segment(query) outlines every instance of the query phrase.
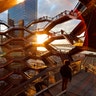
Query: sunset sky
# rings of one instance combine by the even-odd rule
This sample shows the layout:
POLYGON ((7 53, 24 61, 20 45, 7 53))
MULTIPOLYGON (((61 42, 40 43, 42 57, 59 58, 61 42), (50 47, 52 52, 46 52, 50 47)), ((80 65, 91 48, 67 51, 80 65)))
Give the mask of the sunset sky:
MULTIPOLYGON (((38 18, 44 16, 53 17, 66 10, 70 10, 69 11, 73 9, 74 9, 74 8, 76 5, 78 1, 79 0, 38 0, 38 11, 37 9, 38 18)), ((52 30, 55 31, 60 31, 61 29, 68 33, 70 33, 74 27, 74 25, 75 27, 77 23, 78 25, 78 20, 70 20, 72 21, 65 22, 61 24, 56 25, 52 30)), ((7 21, 7 11, 6 11, 2 13, 1 12, 0 19, 1 20, 7 21)))
MULTIPOLYGON (((65 10, 70 10, 74 9, 75 6, 78 1, 79 0, 38 0, 38 10, 37 14, 38 12, 38 17, 46 16, 53 17, 61 12, 63 12, 65 10)), ((1 19, 6 20, 7 16, 6 13, 7 15, 7 11, 0 13, 0 21, 1 19)))
POLYGON ((79 0, 38 0, 38 17, 45 15, 50 16, 48 17, 52 16, 53 17, 61 12, 63 12, 65 10, 70 10, 74 9, 75 6, 78 1, 79 0))
MULTIPOLYGON (((65 10, 69 10, 69 11, 73 9, 74 9, 74 8, 76 5, 78 1, 79 0, 38 0, 38 11, 37 12, 38 18, 44 16, 53 17, 57 15, 65 10)), ((56 26, 51 30, 56 31, 54 30, 59 31, 62 29, 68 33, 69 33, 73 30, 74 26, 76 26, 77 23, 78 25, 78 20, 72 20, 70 21, 63 23, 65 24, 60 24, 56 26)), ((8 21, 7 20, 7 11, 6 11, 2 13, 0 13, 0 20, 8 21)))
MULTIPOLYGON (((51 17, 53 17, 57 15, 66 10, 70 10, 69 11, 73 9, 74 9, 74 8, 76 5, 78 1, 79 0, 38 0, 38 17, 46 16, 51 17)), ((62 23, 64 24, 59 24, 55 26, 52 30, 55 31, 60 31, 62 29, 68 33, 70 33, 73 29, 78 23, 80 21, 76 20, 72 20, 70 21, 62 23)))
MULTIPOLYGON (((38 13, 37 11, 38 15, 38 18, 44 16, 53 17, 57 15, 65 10, 69 10, 69 11, 73 9, 74 9, 74 8, 76 5, 78 1, 79 0, 38 0, 38 13)), ((59 24, 55 26, 52 30, 55 31, 60 31, 62 28, 65 32, 70 33, 72 30, 79 22, 78 20, 72 20, 70 21, 62 23, 64 24, 59 24)), ((7 11, 4 11, 6 12, 0 13, 0 20, 1 20, 7 21, 7 11)))

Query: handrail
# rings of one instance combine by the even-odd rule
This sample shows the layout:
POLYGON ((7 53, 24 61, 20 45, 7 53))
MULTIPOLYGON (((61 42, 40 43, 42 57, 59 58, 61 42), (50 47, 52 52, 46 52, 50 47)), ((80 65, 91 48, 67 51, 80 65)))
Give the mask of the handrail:
POLYGON ((10 60, 6 61, 6 62, 2 64, 1 62, 0 67, 1 68, 5 67, 13 62, 13 60, 10 60))
POLYGON ((14 73, 14 71, 10 71, 9 73, 4 76, 0 78, 0 80, 3 80, 8 77, 14 73))
MULTIPOLYGON (((63 81, 61 80, 60 80, 55 83, 50 85, 46 88, 40 91, 33 96, 38 96, 49 89, 57 85, 63 81)), ((64 92, 64 91, 60 90, 62 91, 55 96, 60 96, 65 93, 64 92)), ((79 95, 75 94, 78 96, 81 96, 79 95)), ((72 75, 75 76, 75 74, 72 75)), ((73 94, 74 94, 74 93, 73 92, 73 94)))
MULTIPOLYGON (((79 15, 75 13, 77 12, 73 12, 72 10, 70 11, 66 10, 64 11, 52 18, 52 21, 46 24, 44 28, 46 30, 48 26, 52 25, 52 22, 55 22, 61 18, 67 17, 68 20, 68 18, 71 19, 75 18, 75 20, 78 16, 79 15)), ((56 23, 55 25, 57 25, 56 23)), ((59 23, 60 23, 60 22, 59 21, 59 23)), ((53 27, 52 26, 52 28, 53 28, 53 27)))
POLYGON ((16 41, 21 41, 21 40, 25 42, 27 42, 27 40, 21 37, 22 38, 18 37, 20 38, 13 38, 9 39, 5 42, 1 43, 3 42, 1 42, 0 46, 3 46, 13 41, 13 42, 16 41))
POLYGON ((41 17, 33 21, 25 26, 27 28, 28 28, 33 24, 39 23, 42 22, 47 22, 45 21, 49 22, 52 21, 52 18, 47 16, 42 16, 44 17, 41 17))
POLYGON ((3 35, 8 33, 14 30, 23 30, 33 35, 35 34, 31 32, 33 31, 31 31, 24 27, 11 27, 9 28, 8 29, 8 30, 4 32, 0 32, 0 35, 3 35))
POLYGON ((59 82, 60 84, 62 80, 57 81, 55 84, 53 84, 49 85, 48 87, 35 94, 34 96, 37 96, 43 92, 47 91, 48 89, 53 87, 59 84, 59 82))
POLYGON ((31 82, 31 85, 33 81, 47 73, 47 72, 56 70, 56 69, 61 67, 63 65, 58 65, 58 66, 50 68, 48 68, 43 71, 32 78, 28 80, 14 88, 11 89, 13 90, 10 90, 3 95, 1 96, 13 96, 13 95, 26 90, 29 83, 30 84, 31 82))

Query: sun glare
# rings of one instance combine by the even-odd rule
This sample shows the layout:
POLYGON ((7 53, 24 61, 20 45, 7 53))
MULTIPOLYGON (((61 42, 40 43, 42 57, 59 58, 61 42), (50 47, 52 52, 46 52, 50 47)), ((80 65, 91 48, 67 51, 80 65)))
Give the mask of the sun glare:
MULTIPOLYGON (((41 35, 37 35, 37 42, 38 44, 42 44, 47 38, 48 36, 45 34, 41 35)), ((37 47, 37 50, 42 51, 46 51, 46 48, 42 47, 37 47)))
POLYGON ((37 35, 37 42, 38 44, 42 44, 47 38, 47 35, 45 34, 41 35, 37 35))
POLYGON ((21 3, 25 1, 26 0, 17 0, 17 3, 21 3))
POLYGON ((37 47, 37 50, 40 51, 46 51, 48 50, 44 47, 37 47))

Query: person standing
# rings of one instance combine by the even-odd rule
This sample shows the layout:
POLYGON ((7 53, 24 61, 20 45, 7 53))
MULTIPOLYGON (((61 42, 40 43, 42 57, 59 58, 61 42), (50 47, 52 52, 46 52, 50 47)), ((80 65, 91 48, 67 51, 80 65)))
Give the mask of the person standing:
POLYGON ((71 83, 72 77, 72 71, 70 67, 69 68, 70 62, 69 60, 64 60, 64 64, 63 65, 60 69, 60 73, 62 77, 62 92, 63 90, 65 94, 66 92, 67 87, 69 80, 71 83))

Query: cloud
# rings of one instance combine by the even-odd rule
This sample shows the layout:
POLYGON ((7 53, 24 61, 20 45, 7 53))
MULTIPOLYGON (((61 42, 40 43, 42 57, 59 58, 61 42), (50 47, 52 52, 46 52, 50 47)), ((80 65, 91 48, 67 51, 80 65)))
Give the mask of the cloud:
MULTIPOLYGON (((65 10, 72 10, 78 1, 79 0, 38 0, 38 17, 46 16, 53 17, 60 13, 61 12, 63 12, 65 10)), ((3 19, 5 22, 7 19, 7 13, 9 12, 6 11, 2 13, 0 13, 0 19, 3 19)))
POLYGON ((57 30, 57 32, 61 30, 61 29, 65 31, 65 32, 69 34, 71 31, 72 33, 72 31, 74 28, 75 27, 80 23, 80 20, 78 20, 72 19, 72 20, 59 24, 55 26, 52 30, 54 32, 56 32, 57 30))
MULTIPOLYGON (((75 8, 73 7, 75 7, 77 2, 79 1, 77 0, 38 0, 38 17, 46 16, 53 17, 62 12, 65 10, 71 10, 75 8)), ((56 26, 55 26, 54 30, 55 28, 59 30, 63 28, 64 30, 70 32, 72 29, 75 24, 76 26, 75 22, 65 22, 64 24, 60 24, 56 26)), ((8 12, 6 11, 0 14, 0 20, 8 21, 7 20, 7 18, 8 14, 7 16, 8 12)), ((42 26, 46 25, 44 23, 43 22, 42 26)))
MULTIPOLYGON (((57 15, 65 10, 69 10, 69 11, 73 9, 74 9, 74 8, 76 5, 78 1, 79 0, 37 0, 39 1, 38 6, 38 17, 46 16, 53 17, 57 15)), ((78 21, 74 20, 70 20, 70 21, 59 24, 55 26, 52 30, 52 31, 57 32, 55 31, 60 31, 61 29, 68 33, 70 33, 78 23, 78 21)), ((42 25, 39 27, 43 28, 41 26, 43 25, 39 24, 42 25)))
POLYGON ((49 16, 53 17, 61 12, 63 12, 65 10, 72 10, 75 6, 78 1, 76 0, 38 0, 39 4, 38 2, 38 17, 41 17, 46 15, 49 16))

